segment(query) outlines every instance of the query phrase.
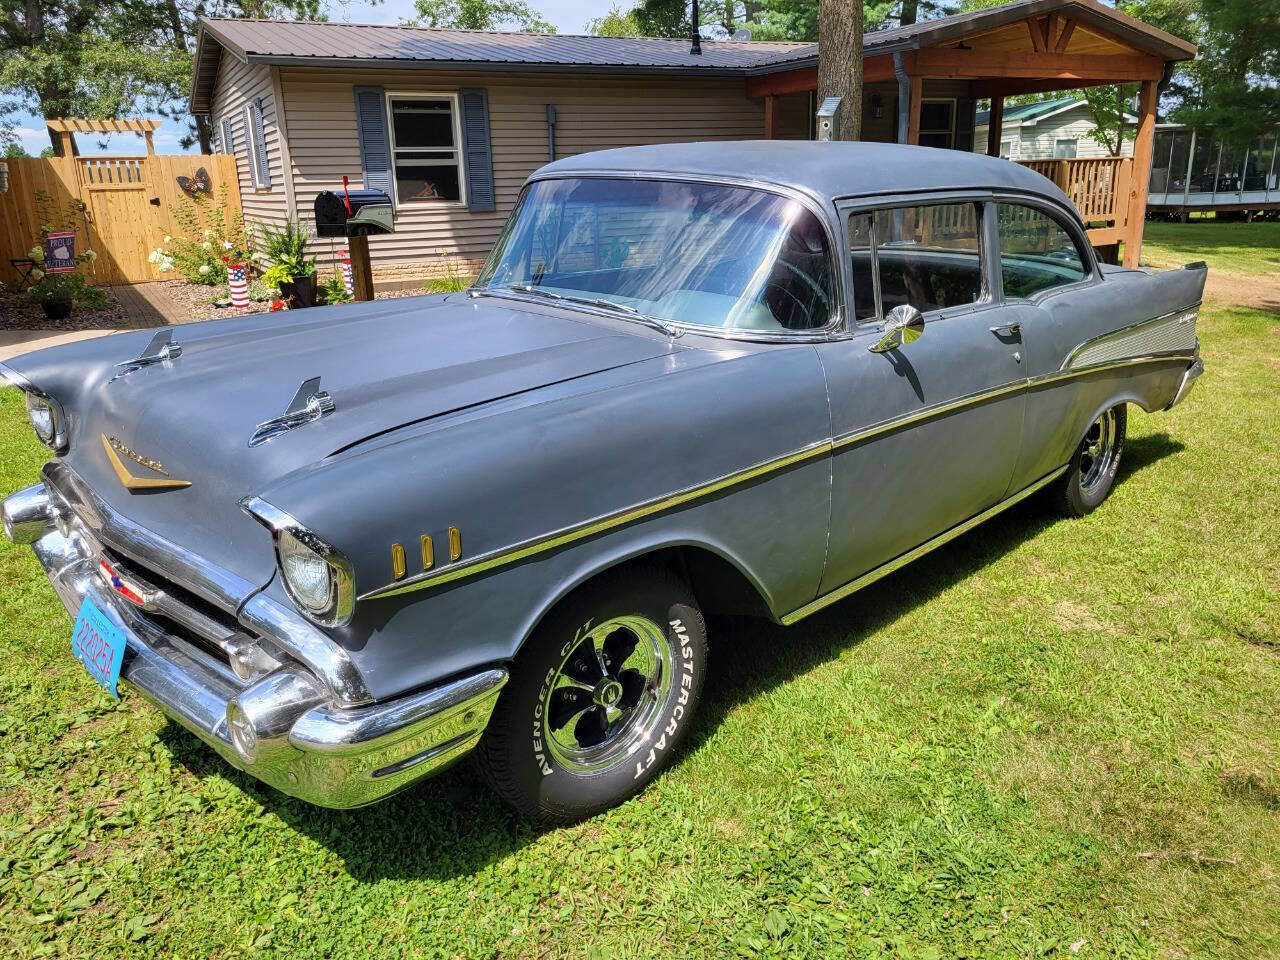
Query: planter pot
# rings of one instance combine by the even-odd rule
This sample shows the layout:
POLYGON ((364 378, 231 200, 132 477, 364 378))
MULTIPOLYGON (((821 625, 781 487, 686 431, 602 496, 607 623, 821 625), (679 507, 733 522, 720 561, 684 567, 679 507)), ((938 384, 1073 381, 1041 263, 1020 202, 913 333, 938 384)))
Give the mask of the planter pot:
POLYGON ((41 306, 44 313, 47 318, 53 320, 60 320, 69 318, 72 313, 72 302, 69 298, 65 300, 46 300, 41 302, 41 306))
POLYGON ((298 306, 296 284, 292 281, 283 281, 278 284, 278 288, 281 299, 288 303, 291 307, 298 306))
POLYGON ((241 308, 249 306, 248 287, 248 272, 246 264, 227 264, 228 284, 231 297, 232 307, 241 308))
POLYGON ((314 275, 298 277, 292 283, 294 294, 293 307, 311 307, 315 305, 316 299, 316 279, 314 275))

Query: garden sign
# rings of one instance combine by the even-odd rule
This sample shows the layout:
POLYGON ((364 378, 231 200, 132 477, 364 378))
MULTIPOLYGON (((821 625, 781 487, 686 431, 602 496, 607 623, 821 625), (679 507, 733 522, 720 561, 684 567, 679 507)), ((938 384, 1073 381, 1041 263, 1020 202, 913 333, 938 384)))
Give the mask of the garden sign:
POLYGON ((74 231, 49 233, 44 240, 45 261, 42 267, 46 273, 64 273, 74 271, 76 266, 75 253, 75 235, 74 231))

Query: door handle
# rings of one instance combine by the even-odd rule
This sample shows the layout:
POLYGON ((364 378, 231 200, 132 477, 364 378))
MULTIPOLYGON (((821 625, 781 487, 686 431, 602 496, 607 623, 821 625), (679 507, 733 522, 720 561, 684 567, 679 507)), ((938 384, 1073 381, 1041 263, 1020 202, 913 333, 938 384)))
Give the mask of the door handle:
POLYGON ((1020 337, 1021 331, 1021 326, 1019 322, 1014 322, 1009 324, 992 326, 989 331, 998 337, 1020 337))

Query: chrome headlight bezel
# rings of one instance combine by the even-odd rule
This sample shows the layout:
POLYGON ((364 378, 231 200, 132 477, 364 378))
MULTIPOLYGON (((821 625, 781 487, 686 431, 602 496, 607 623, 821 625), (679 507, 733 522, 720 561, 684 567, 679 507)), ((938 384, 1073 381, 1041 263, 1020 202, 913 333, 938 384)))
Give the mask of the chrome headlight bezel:
POLYGON ((277 570, 286 594, 302 614, 317 625, 328 627, 344 626, 351 619, 355 603, 354 569, 346 556, 287 513, 258 497, 250 496, 241 501, 241 508, 272 531, 277 570), (329 571, 328 602, 321 608, 308 602, 291 582, 281 545, 282 537, 315 556, 326 564, 329 571))
POLYGON ((66 415, 62 405, 43 391, 34 386, 26 377, 4 364, 0 362, 0 387, 7 383, 22 390, 29 421, 38 439, 42 444, 56 452, 63 452, 67 445, 66 415), (38 426, 32 406, 37 405, 47 410, 50 418, 50 427, 47 434, 38 426))
POLYGON ((59 418, 56 406, 50 399, 33 391, 24 391, 24 400, 29 420, 38 440, 47 447, 56 448, 59 428, 59 418))

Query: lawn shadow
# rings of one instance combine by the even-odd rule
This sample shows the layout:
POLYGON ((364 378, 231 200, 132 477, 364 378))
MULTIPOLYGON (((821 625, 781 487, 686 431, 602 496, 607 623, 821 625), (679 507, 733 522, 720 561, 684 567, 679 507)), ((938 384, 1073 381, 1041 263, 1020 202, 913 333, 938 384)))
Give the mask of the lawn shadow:
MULTIPOLYGON (((464 763, 373 806, 353 811, 330 811, 290 798, 227 765, 196 737, 170 723, 160 736, 175 758, 197 777, 224 776, 284 823, 334 852, 354 879, 371 882, 387 878, 441 880, 472 874, 528 845, 541 833, 498 800, 464 763)), ((718 617, 711 620, 712 657, 706 692, 686 749, 696 749, 709 738, 732 708, 791 680, 819 664, 835 658, 956 583, 977 572, 1060 520, 1035 496, 853 596, 789 628, 762 619, 718 617)), ((1127 445, 1119 474, 1121 480, 1183 449, 1183 445, 1162 432, 1134 439, 1127 445)))

